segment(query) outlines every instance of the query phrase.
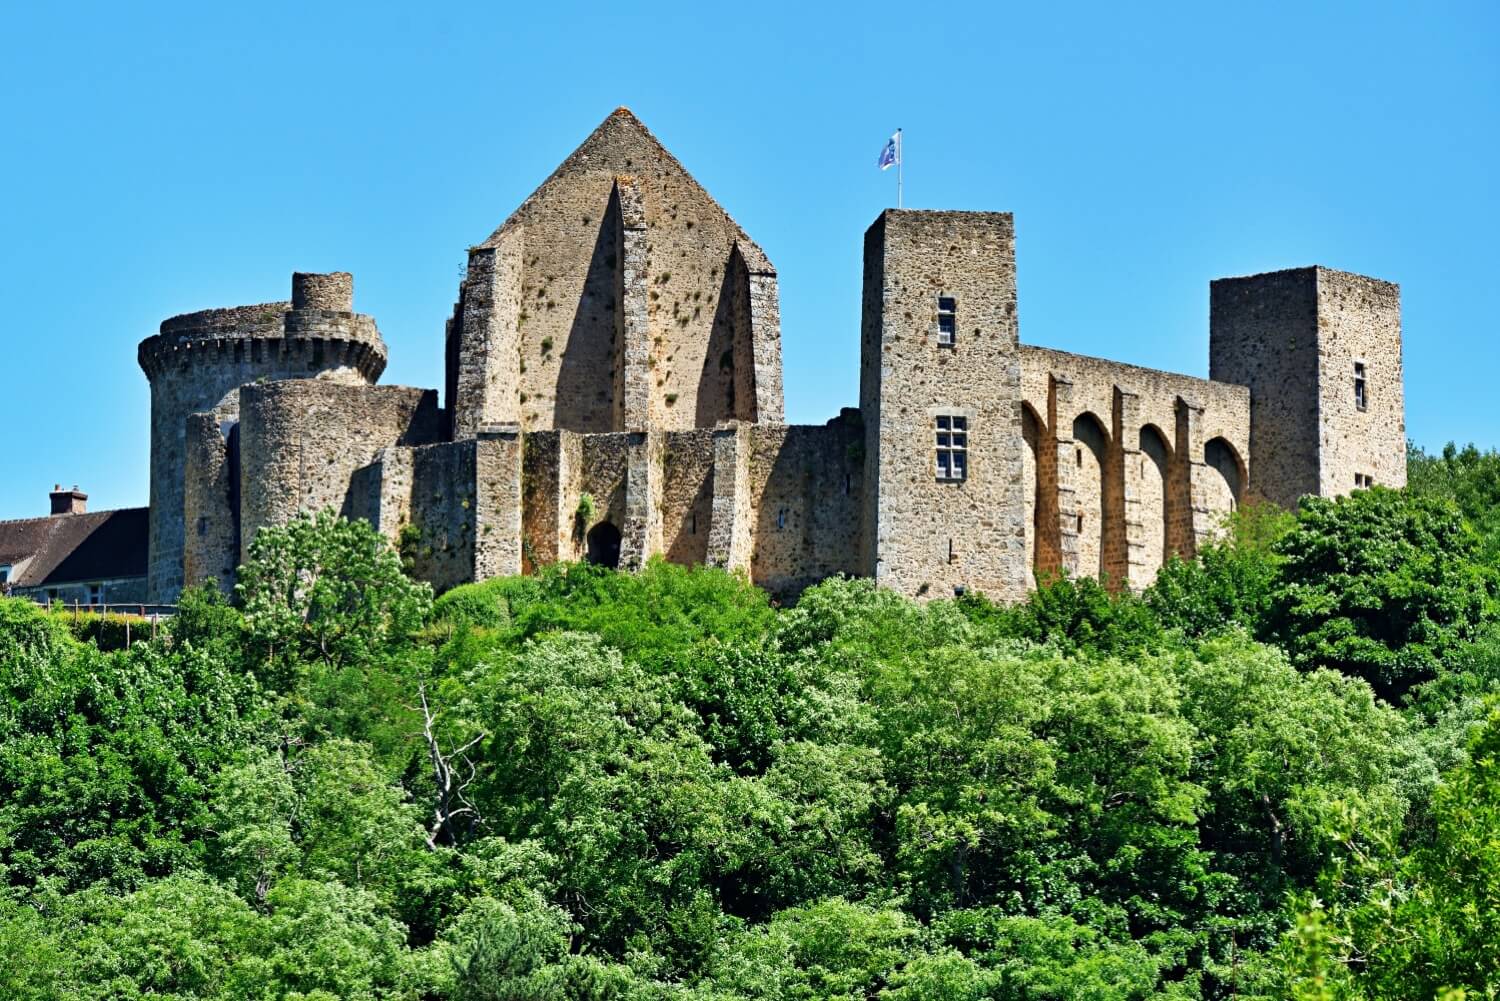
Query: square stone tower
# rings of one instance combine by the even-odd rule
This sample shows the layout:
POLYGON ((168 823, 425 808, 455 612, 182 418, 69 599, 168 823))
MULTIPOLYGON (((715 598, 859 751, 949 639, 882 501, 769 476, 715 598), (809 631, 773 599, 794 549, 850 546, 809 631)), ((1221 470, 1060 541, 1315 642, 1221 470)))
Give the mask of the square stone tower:
POLYGON ((1009 213, 888 210, 865 233, 860 407, 865 430, 865 488, 861 564, 881 584, 913 597, 950 597, 960 588, 971 587, 1003 601, 1023 598, 1026 587, 1020 387, 1013 220, 1009 213))
POLYGON ((1246 385, 1251 390, 1249 495, 1291 507, 1305 494, 1333 496, 1376 483, 1399 488, 1407 482, 1399 286, 1380 280, 1318 266, 1211 282, 1210 379, 1246 385))

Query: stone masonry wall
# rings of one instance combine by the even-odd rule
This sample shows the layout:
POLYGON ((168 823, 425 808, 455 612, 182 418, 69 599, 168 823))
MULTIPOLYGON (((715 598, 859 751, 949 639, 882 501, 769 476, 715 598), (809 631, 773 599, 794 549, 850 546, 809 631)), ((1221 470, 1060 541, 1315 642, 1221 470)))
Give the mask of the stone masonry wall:
POLYGON ((851 411, 823 426, 754 426, 749 429, 750 452, 747 484, 750 496, 751 554, 751 580, 781 599, 794 598, 807 587, 834 574, 858 575, 864 476, 863 427, 851 411))
POLYGON ((866 531, 876 581, 910 596, 951 596, 957 588, 974 588, 1002 601, 1019 599, 1026 590, 1023 470, 1013 228, 1009 213, 885 211, 865 237, 865 307, 863 316, 861 402, 866 434, 866 531), (967 420, 967 476, 956 480, 939 479, 936 467, 936 418, 947 415, 967 420), (956 336, 952 347, 939 343, 939 300, 947 296, 956 300, 956 336))
POLYGON ((1355 488, 1357 474, 1368 477, 1374 483, 1397 488, 1406 485, 1406 446, 1399 287, 1393 283, 1317 267, 1319 418, 1319 495, 1336 496, 1355 488), (1355 364, 1363 365, 1365 400, 1363 410, 1357 404, 1354 390, 1355 364))
POLYGON ((520 408, 517 385, 524 362, 520 354, 522 256, 525 248, 525 228, 518 225, 487 246, 471 249, 458 313, 447 333, 458 342, 456 351, 448 351, 446 385, 450 389, 446 407, 450 409, 454 437, 473 437, 484 426, 519 422, 520 408))
POLYGON ((1210 284, 1210 379, 1248 386, 1251 398, 1249 455, 1252 459, 1248 493, 1291 508, 1302 494, 1317 492, 1319 484, 1317 445, 1318 397, 1317 269, 1305 268, 1241 278, 1219 279, 1210 284))
MULTIPOLYGON (((285 523, 300 512, 330 507, 346 515, 369 506, 353 489, 357 472, 375 461, 384 448, 435 443, 440 440, 444 422, 435 391, 400 387, 352 386, 312 380, 294 380, 243 386, 240 391, 241 543, 247 548, 260 526, 285 523)), ((414 473, 414 496, 422 488, 414 473)))
POLYGON ((259 380, 311 378, 354 384, 373 383, 384 367, 387 353, 373 322, 367 317, 318 309, 291 310, 285 301, 186 314, 163 321, 158 334, 140 343, 138 359, 151 384, 151 532, 148 576, 151 601, 173 601, 184 582, 186 436, 188 415, 211 411, 232 424, 238 386, 259 380))
POLYGON ((213 412, 188 416, 186 424, 184 481, 184 502, 185 532, 183 562, 184 583, 189 586, 211 581, 224 595, 232 595, 235 574, 239 561, 237 450, 228 439, 238 437, 237 427, 223 422, 213 412))
POLYGON ((662 532, 662 553, 669 562, 686 565, 707 563, 713 511, 715 459, 714 432, 711 428, 667 433, 662 457, 663 467, 661 496, 662 532))
POLYGON ((1113 586, 1138 589, 1150 584, 1167 551, 1191 555, 1241 498, 1209 459, 1223 448, 1242 469, 1249 454, 1250 397, 1247 388, 1026 345, 1020 347, 1022 396, 1031 419, 1036 422, 1035 477, 1025 488, 1034 492, 1035 574, 1044 577, 1061 571, 1101 577, 1113 586), (1078 428, 1093 428, 1092 444, 1081 437, 1078 428))
MULTIPOLYGON (((627 110, 612 114, 475 253, 500 247, 520 233, 518 349, 515 396, 524 431, 563 428, 583 432, 622 430, 629 425, 616 380, 624 351, 621 312, 628 303, 644 302, 646 384, 645 421, 664 430, 711 427, 721 420, 746 416, 742 401, 737 405, 720 361, 733 350, 738 331, 732 307, 731 258, 737 245, 754 265, 744 279, 754 284, 750 369, 778 367, 757 382, 756 398, 766 400, 756 419, 780 418, 779 330, 775 330, 774 272, 741 229, 627 110), (621 216, 621 194, 638 203, 639 228, 621 216)), ((510 323, 472 287, 477 278, 472 264, 462 297, 464 331, 475 323, 495 329, 510 323)), ((459 372, 484 367, 482 362, 469 355, 458 359, 459 372)), ((459 378, 458 397, 471 392, 459 378)), ((479 349, 465 342, 460 354, 479 349)), ((458 400, 455 414, 471 405, 458 400)))

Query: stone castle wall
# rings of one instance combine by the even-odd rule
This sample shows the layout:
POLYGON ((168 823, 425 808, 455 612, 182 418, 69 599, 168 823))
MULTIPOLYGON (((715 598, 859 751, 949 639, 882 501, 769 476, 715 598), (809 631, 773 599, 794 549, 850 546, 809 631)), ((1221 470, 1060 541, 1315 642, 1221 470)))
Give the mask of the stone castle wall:
POLYGON ((1193 554, 1244 496, 1245 457, 1249 455, 1250 396, 1246 388, 1033 346, 1020 346, 1022 400, 1026 411, 1026 484, 1034 577, 1064 573, 1099 577, 1117 586, 1146 587, 1169 553, 1193 554))
MULTIPOLYGON (((373 463, 387 447, 438 443, 445 422, 434 391, 403 387, 351 386, 316 380, 289 380, 241 387, 240 394, 240 536, 246 549, 261 526, 283 524, 301 512, 332 508, 349 516, 361 502, 354 489, 357 472, 373 463)), ((427 488, 412 476, 414 494, 427 488)))
POLYGON ((1210 347, 1211 377, 1247 385, 1253 398, 1250 493, 1289 507, 1303 494, 1336 495, 1356 488, 1365 476, 1375 483, 1398 487, 1405 484, 1405 435, 1399 287, 1380 280, 1317 267, 1214 281, 1211 285, 1210 347), (1355 377, 1365 379, 1365 407, 1360 409, 1355 396, 1355 377))
POLYGON ((454 325, 459 341, 452 355, 455 426, 460 435, 483 424, 516 421, 527 431, 558 428, 582 432, 710 427, 722 419, 781 420, 781 393, 774 269, 739 227, 633 117, 624 111, 611 116, 485 243, 473 250, 454 325))
POLYGON ((749 493, 749 567, 751 580, 777 595, 794 596, 810 585, 835 574, 859 576, 864 492, 864 429, 853 410, 824 426, 757 426, 749 430, 749 457, 746 483, 749 493))
POLYGON ((862 350, 861 410, 865 417, 865 554, 875 562, 862 568, 881 583, 911 596, 952 595, 957 589, 976 589, 1009 601, 1024 596, 1026 584, 1022 441, 1013 223, 1010 214, 886 210, 866 234, 862 350), (944 479, 937 474, 935 452, 938 417, 961 418, 967 423, 967 472, 962 478, 944 479), (939 307, 942 298, 956 302, 954 343, 941 343, 939 307))
POLYGON ((1263 497, 1289 506, 1305 493, 1338 494, 1368 483, 1405 483, 1399 289, 1385 282, 1317 267, 1214 282, 1210 291, 1210 381, 1020 344, 1012 216, 979 212, 885 211, 865 234, 859 405, 823 426, 783 426, 777 274, 764 253, 627 110, 607 119, 470 257, 445 337, 444 409, 433 391, 375 386, 386 352, 373 319, 354 313, 350 274, 293 274, 291 301, 174 316, 140 346, 140 364, 152 382, 151 598, 169 602, 183 582, 210 579, 227 588, 255 530, 322 507, 371 521, 436 588, 588 557, 636 569, 652 558, 725 567, 786 598, 833 574, 867 575, 905 594, 929 599, 973 589, 1010 601, 1055 574, 1097 577, 1113 588, 1144 588, 1171 554, 1195 554, 1240 502, 1263 497), (947 476, 937 455, 962 438, 962 470, 947 476))
MULTIPOLYGON (((226 439, 237 416, 237 387, 260 380, 313 378, 351 384, 372 383, 384 368, 387 352, 370 317, 312 307, 294 310, 286 301, 185 314, 162 322, 159 333, 141 343, 137 357, 151 384, 151 523, 148 589, 152 602, 172 601, 184 583, 187 508, 188 416, 197 413, 213 413, 226 439)), ((194 572, 221 579, 218 564, 193 567, 194 572)))
POLYGON ((1320 456, 1318 493, 1325 496, 1345 493, 1357 486, 1356 475, 1368 477, 1370 482, 1391 487, 1406 485, 1406 447, 1403 366, 1399 337, 1400 323, 1399 286, 1359 275, 1319 268, 1317 274, 1319 313, 1318 335, 1319 423, 1318 451, 1320 456), (1357 406, 1354 388, 1355 364, 1363 366, 1364 407, 1357 406))

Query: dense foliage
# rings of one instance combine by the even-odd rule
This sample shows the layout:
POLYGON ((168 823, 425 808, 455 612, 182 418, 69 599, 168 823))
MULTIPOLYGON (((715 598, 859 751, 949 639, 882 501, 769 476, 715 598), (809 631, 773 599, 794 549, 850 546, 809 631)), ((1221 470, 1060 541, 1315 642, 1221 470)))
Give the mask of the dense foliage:
POLYGON ((974 597, 918 605, 860 581, 828 580, 783 611, 738 576, 654 563, 636 575, 572 565, 456 589, 434 600, 368 526, 323 514, 259 533, 232 603, 210 591, 190 591, 168 629, 121 646, 20 601, 0 601, 0 989, 5 998, 598 999, 1018 999, 1494 997, 1500 967, 1500 634, 1495 631, 1494 457, 1414 457, 1413 488, 1306 503, 1298 513, 1247 510, 1197 560, 1171 562, 1144 596, 1112 595, 1093 581, 1056 580, 1014 608, 974 597))

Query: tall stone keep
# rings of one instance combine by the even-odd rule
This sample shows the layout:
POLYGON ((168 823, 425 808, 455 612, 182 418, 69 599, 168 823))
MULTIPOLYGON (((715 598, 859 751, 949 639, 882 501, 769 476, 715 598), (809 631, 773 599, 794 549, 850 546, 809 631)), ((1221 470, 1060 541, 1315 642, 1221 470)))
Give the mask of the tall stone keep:
MULTIPOLYGON (((223 509, 238 507, 229 470, 237 459, 230 454, 238 423, 239 386, 260 381, 315 378, 354 384, 373 384, 386 365, 387 351, 372 318, 352 312, 353 276, 340 272, 327 274, 293 274, 292 301, 206 310, 170 318, 161 324, 159 333, 141 342, 137 358, 151 385, 151 458, 148 593, 151 602, 173 602, 184 585, 184 548, 189 532, 207 534, 221 530, 210 517, 195 518, 193 527, 186 526, 185 481, 189 417, 198 414, 196 432, 215 424, 222 440, 210 445, 222 450, 223 509)), ((202 576, 223 577, 221 567, 202 576)), ((206 446, 196 438, 198 452, 206 446)))
POLYGON ((945 596, 972 587, 998 599, 1019 599, 1026 591, 1021 398, 1013 219, 1009 213, 887 210, 865 234, 861 353, 861 410, 865 432, 865 477, 862 562, 879 583, 911 596, 945 596))
POLYGON ((1302 495, 1336 496, 1374 483, 1399 488, 1407 482, 1399 286, 1380 280, 1319 266, 1212 281, 1210 295, 1210 380, 1246 385, 1251 390, 1249 495, 1292 507, 1302 495))

